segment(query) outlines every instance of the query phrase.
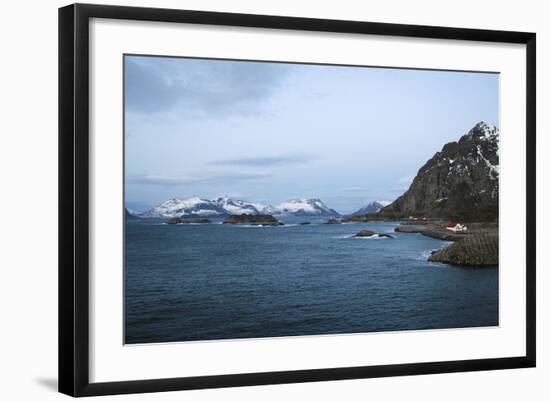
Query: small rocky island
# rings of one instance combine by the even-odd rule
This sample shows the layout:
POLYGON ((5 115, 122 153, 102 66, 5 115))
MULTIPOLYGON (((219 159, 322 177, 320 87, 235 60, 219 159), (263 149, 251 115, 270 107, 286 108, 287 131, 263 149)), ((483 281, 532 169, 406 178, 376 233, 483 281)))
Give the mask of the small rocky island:
POLYGON ((386 238, 393 238, 390 234, 384 233, 377 233, 370 230, 364 229, 355 234, 354 237, 372 237, 374 236, 386 238))
POLYGON ((190 218, 186 219, 177 217, 167 219, 166 224, 176 225, 174 224, 209 224, 212 222, 208 219, 202 218, 196 219, 198 218, 190 218))
POLYGON ((233 215, 229 216, 223 220, 223 224, 246 224, 264 226, 274 226, 285 225, 276 219, 271 215, 253 214, 241 214, 239 215, 233 215))

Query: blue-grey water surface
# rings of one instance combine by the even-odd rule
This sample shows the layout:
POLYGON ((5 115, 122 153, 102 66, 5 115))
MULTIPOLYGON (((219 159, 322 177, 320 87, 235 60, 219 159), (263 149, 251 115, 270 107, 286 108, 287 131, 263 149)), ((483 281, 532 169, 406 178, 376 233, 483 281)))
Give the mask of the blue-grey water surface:
POLYGON ((166 225, 160 220, 132 220, 126 220, 125 273, 125 340, 127 344, 180 341, 268 337, 403 330, 474 327, 498 325, 498 268, 465 268, 428 262, 429 253, 450 243, 416 234, 393 233, 396 223, 384 222, 355 223, 332 225, 323 224, 301 225, 289 224, 277 227, 257 227, 221 224, 191 225, 166 225), (352 235, 363 228, 392 234, 395 238, 353 238, 352 235))

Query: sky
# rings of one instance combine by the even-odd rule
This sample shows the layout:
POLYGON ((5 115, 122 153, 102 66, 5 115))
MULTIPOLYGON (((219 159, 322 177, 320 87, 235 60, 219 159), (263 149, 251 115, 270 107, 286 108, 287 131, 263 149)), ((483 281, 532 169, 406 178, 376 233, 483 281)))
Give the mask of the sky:
POLYGON ((499 126, 499 74, 386 68, 217 60, 126 55, 125 60, 125 197, 128 208, 141 211, 174 197, 184 198, 195 196, 210 199, 223 195, 245 200, 276 204, 292 198, 318 198, 341 213, 350 213, 374 200, 394 200, 407 189, 420 167, 448 142, 457 140, 481 120, 499 126))

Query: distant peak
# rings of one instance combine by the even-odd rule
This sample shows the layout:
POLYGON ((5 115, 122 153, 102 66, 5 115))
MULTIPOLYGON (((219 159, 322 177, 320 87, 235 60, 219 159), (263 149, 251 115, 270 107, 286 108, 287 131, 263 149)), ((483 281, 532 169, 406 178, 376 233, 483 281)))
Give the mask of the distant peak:
POLYGON ((361 215, 378 213, 382 208, 390 204, 392 202, 385 200, 373 200, 350 215, 361 215))

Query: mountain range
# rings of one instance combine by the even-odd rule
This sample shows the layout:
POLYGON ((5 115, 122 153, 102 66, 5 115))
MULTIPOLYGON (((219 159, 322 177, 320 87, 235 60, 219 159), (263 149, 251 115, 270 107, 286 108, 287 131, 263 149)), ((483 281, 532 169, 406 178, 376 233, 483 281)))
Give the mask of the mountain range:
POLYGON ((339 216, 339 213, 325 205, 320 199, 291 199, 276 206, 273 206, 261 203, 244 201, 223 196, 211 200, 195 197, 184 199, 175 198, 170 199, 151 209, 139 215, 139 217, 146 218, 168 218, 173 217, 196 216, 206 217, 248 214, 256 215, 260 214, 267 215, 290 215, 299 216, 334 217, 339 216))
MULTIPOLYGON (((495 221, 498 217, 499 193, 499 130, 494 126, 481 121, 457 141, 449 142, 419 169, 408 190, 393 202, 374 201, 349 216, 359 216, 378 213, 381 217, 398 218, 414 215, 444 218, 463 221, 495 221)), ((145 218, 197 217, 222 216, 247 214, 256 215, 283 215, 329 217, 339 217, 339 213, 330 208, 319 199, 292 199, 275 206, 260 203, 234 199, 223 196, 211 200, 195 197, 186 199, 172 198, 137 216, 145 218)))
POLYGON ((499 129, 482 121, 477 124, 457 141, 448 143, 420 168, 408 190, 393 202, 380 210, 379 214, 398 215, 419 215, 446 218, 463 221, 495 221, 498 217, 499 193, 499 129))

